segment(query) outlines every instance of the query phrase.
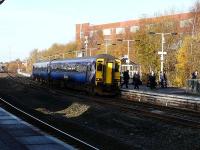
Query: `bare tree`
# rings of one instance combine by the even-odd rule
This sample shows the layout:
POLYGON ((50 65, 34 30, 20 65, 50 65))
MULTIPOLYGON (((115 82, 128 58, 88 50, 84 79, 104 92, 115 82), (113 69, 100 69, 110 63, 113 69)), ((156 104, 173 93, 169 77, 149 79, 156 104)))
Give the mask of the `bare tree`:
POLYGON ((0 0, 0 6, 4 1, 6 0, 0 0))
POLYGON ((198 0, 194 3, 194 4, 192 8, 191 7, 192 21, 192 30, 191 28, 192 32, 192 36, 194 37, 198 32, 199 34, 200 28, 200 1, 198 0))

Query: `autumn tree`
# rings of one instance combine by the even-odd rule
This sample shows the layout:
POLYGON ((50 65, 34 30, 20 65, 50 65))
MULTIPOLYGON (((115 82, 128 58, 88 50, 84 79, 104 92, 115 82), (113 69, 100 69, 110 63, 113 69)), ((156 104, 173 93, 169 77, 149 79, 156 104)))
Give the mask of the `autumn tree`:
POLYGON ((32 70, 32 65, 37 61, 38 57, 38 49, 33 49, 35 50, 32 50, 29 57, 27 61, 27 72, 31 72, 32 70))
POLYGON ((16 73, 18 69, 24 69, 24 67, 21 60, 20 59, 16 59, 16 60, 8 62, 7 64, 6 62, 6 68, 8 72, 12 72, 16 73))
POLYGON ((187 20, 187 25, 186 23, 187 29, 187 34, 184 36, 183 34, 182 41, 182 45, 177 54, 177 62, 176 69, 177 71, 175 80, 175 84, 179 86, 186 86, 187 80, 191 78, 191 73, 196 70, 199 71, 200 69, 200 64, 199 60, 200 56, 200 50, 199 52, 200 46, 200 4, 199 0, 197 0, 193 5, 193 6, 191 9, 191 19, 189 20, 187 20))
MULTIPOLYGON (((162 42, 161 33, 173 33, 173 32, 177 31, 177 27, 178 23, 173 17, 169 15, 170 16, 164 15, 166 16, 156 16, 156 18, 148 19, 144 18, 140 20, 140 30, 138 30, 135 34, 135 35, 134 39, 139 39, 140 41, 139 42, 135 42, 136 48, 135 54, 136 56, 136 63, 141 64, 141 68, 143 73, 147 73, 152 70, 158 73, 159 73, 160 69, 160 55, 158 55, 158 51, 161 51, 161 44, 162 42), (149 33, 151 32, 158 33, 160 34, 156 34, 150 35, 149 33)), ((173 78, 172 76, 175 71, 176 57, 174 57, 176 54, 177 50, 179 47, 179 42, 180 40, 178 36, 173 36, 170 34, 164 36, 164 49, 167 53, 164 58, 164 70, 168 72, 167 73, 169 77, 169 81, 174 79, 173 78)))
POLYGON ((176 66, 177 74, 175 80, 176 81, 174 81, 177 86, 184 86, 186 85, 186 81, 189 77, 190 67, 190 62, 188 61, 191 56, 190 49, 191 37, 186 37, 184 40, 184 41, 181 48, 179 50, 177 54, 177 62, 176 66))
POLYGON ((200 71, 200 60, 199 62, 200 54, 200 50, 199 52, 200 46, 200 34, 193 36, 188 36, 184 38, 182 46, 179 50, 177 56, 177 66, 176 64, 177 74, 176 79, 175 81, 177 85, 182 86, 186 86, 186 84, 187 80, 191 78, 191 74, 196 70, 200 71))
POLYGON ((194 3, 191 9, 191 18, 192 16, 191 20, 191 24, 192 23, 190 32, 192 33, 192 36, 197 35, 200 31, 200 1, 198 0, 195 2, 194 3))
MULTIPOLYGON (((98 30, 91 32, 88 38, 88 52, 89 50, 88 54, 88 56, 91 50, 91 55, 93 56, 99 54, 99 53, 103 53, 104 51, 104 38, 103 31, 101 30, 98 30)), ((83 46, 85 50, 85 44, 83 40, 83 43, 84 45, 83 46)))

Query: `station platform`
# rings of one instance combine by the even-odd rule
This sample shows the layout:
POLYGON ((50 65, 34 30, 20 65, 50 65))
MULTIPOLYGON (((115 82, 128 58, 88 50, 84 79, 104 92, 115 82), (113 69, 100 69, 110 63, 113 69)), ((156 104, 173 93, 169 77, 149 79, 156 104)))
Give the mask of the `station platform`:
POLYGON ((163 88, 150 89, 150 88, 144 85, 141 85, 139 89, 134 89, 134 86, 131 84, 129 84, 127 89, 125 86, 125 84, 121 89, 122 94, 121 96, 122 98, 127 99, 133 101, 141 102, 159 105, 162 106, 185 109, 187 110, 200 112, 200 95, 188 93, 187 94, 186 89, 182 88, 177 88, 173 87, 163 88))
POLYGON ((150 89, 150 87, 148 87, 145 85, 141 85, 140 84, 139 89, 134 89, 134 85, 133 84, 129 84, 127 89, 124 84, 123 87, 120 89, 127 90, 131 90, 141 92, 151 93, 154 94, 163 94, 170 95, 188 97, 188 96, 192 98, 192 97, 195 98, 199 98, 200 101, 200 95, 188 93, 186 92, 186 88, 184 88, 170 87, 164 88, 158 87, 154 89, 150 89))
POLYGON ((17 117, 6 111, 0 107, 0 150, 74 150, 75 148, 51 136, 44 133, 40 130, 33 126, 28 123, 25 122, 17 117))

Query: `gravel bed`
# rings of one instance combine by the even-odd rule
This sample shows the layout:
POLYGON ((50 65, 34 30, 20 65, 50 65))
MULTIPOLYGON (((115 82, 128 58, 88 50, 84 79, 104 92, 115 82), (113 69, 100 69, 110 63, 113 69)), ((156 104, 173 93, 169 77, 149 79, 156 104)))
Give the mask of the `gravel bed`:
MULTIPOLYGON (((66 125, 67 128, 67 124, 71 124, 75 125, 74 128, 66 129, 71 133, 82 138, 88 142, 98 146, 102 149, 124 149, 159 150, 175 150, 179 149, 183 150, 200 149, 200 130, 198 129, 187 128, 172 124, 168 124, 158 120, 141 116, 137 114, 129 114, 114 107, 98 104, 93 101, 80 98, 56 94, 45 89, 37 88, 31 88, 31 86, 26 86, 14 82, 4 75, 0 75, 0 96, 22 106, 27 109, 32 110, 49 117, 53 120, 59 120, 60 127, 66 125), (102 136, 98 138, 99 134, 105 135, 105 139, 112 139, 110 143, 102 138, 102 136), (87 135, 86 131, 90 131, 91 135, 87 135), (119 147, 115 146, 119 143, 119 147), (75 128, 75 126, 80 128, 75 128)), ((66 92, 70 92, 67 89, 66 92)))

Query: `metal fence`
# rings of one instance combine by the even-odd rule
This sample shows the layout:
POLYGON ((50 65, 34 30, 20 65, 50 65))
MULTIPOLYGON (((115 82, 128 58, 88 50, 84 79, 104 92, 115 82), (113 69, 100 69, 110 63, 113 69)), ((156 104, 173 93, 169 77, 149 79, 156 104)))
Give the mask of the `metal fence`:
POLYGON ((200 79, 189 79, 187 82, 187 92, 189 93, 200 94, 200 79))

